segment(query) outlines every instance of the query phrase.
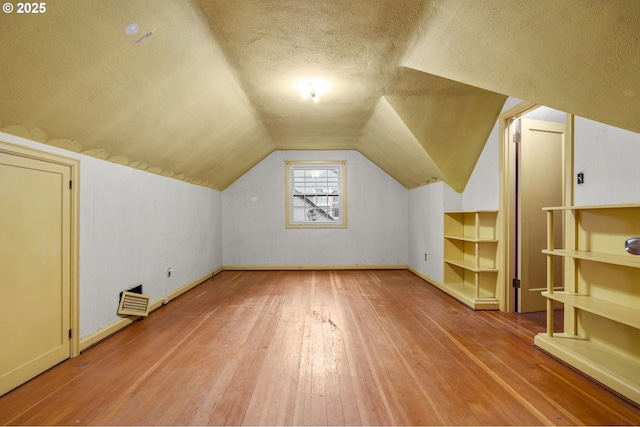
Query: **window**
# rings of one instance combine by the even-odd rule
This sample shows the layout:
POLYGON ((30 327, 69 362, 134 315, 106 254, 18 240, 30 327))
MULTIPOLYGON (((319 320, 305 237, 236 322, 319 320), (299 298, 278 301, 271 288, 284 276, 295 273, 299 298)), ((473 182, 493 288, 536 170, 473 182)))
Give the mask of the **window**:
POLYGON ((323 162, 301 161, 286 161, 286 228, 346 228, 346 161, 323 162))

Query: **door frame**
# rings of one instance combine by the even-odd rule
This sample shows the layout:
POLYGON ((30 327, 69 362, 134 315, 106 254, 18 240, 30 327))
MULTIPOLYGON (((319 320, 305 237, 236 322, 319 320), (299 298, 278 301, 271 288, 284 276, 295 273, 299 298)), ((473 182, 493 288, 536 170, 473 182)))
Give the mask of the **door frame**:
MULTIPOLYGON (((515 157, 516 149, 510 129, 511 125, 515 120, 544 105, 531 102, 524 101, 500 114, 499 121, 499 135, 500 205, 500 227, 503 244, 501 270, 503 270, 501 287, 503 291, 499 297, 500 310, 506 312, 516 312, 515 292, 512 286, 512 279, 517 276, 515 249, 516 245, 516 229, 518 220, 516 216, 516 172, 515 157)), ((564 206, 573 204, 574 148, 574 116, 566 112, 566 131, 562 147, 563 165, 563 187, 562 198, 564 206)), ((569 226, 566 215, 563 219, 565 235, 569 226)))
POLYGON ((72 332, 70 342, 70 357, 74 357, 80 354, 79 303, 79 168, 80 160, 54 153, 20 145, 6 141, 6 139, 0 139, 0 152, 8 154, 69 167, 71 176, 72 184, 70 191, 70 222, 70 291, 70 325, 72 332))

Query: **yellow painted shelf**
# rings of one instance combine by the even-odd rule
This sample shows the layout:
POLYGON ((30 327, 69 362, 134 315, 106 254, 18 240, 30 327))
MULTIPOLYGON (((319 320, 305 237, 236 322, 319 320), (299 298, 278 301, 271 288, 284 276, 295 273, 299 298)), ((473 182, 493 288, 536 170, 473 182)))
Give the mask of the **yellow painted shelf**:
POLYGON ((482 214, 484 213, 495 214, 499 211, 495 210, 474 210, 470 211, 452 210, 447 210, 443 212, 446 214, 453 214, 478 213, 482 214))
POLYGON ((622 209, 627 209, 640 208, 640 204, 614 204, 612 205, 596 205, 574 206, 566 206, 548 207, 544 207, 542 211, 574 210, 576 211, 581 210, 599 210, 622 209))
POLYGON ((475 287, 473 286, 462 283, 450 284, 442 284, 433 282, 434 285, 466 305, 475 310, 497 310, 499 306, 498 300, 490 293, 481 290, 479 298, 476 298, 475 287))
MULTIPOLYGON (((555 335, 552 329, 535 337, 535 344, 539 347, 629 398, 640 405, 640 305, 640 256, 631 255, 624 250, 624 243, 629 237, 640 236, 640 203, 623 205, 575 206, 544 208, 547 213, 547 249, 541 251, 546 255, 549 268, 553 266, 553 257, 563 257, 565 261, 565 290, 561 292, 550 292, 554 286, 552 270, 547 273, 547 291, 541 294, 547 298, 564 304, 565 333, 555 335), (554 211, 565 211, 564 219, 567 224, 565 232, 565 248, 553 248, 554 211)), ((553 304, 548 304, 548 327, 552 328, 553 304)))
POLYGON ((551 294, 548 292, 542 292, 542 295, 548 298, 583 310, 635 328, 640 328, 640 308, 634 308, 592 297, 588 295, 584 295, 566 292, 555 292, 551 294))
POLYGON ((471 260, 461 260, 445 259, 445 263, 457 266, 469 271, 474 272, 498 272, 498 269, 492 266, 477 266, 475 262, 471 260))
POLYGON ((609 387, 636 402, 640 402, 640 359, 626 356, 609 348, 586 339, 564 334, 555 334, 551 337, 547 334, 538 334, 533 341, 535 345, 576 368, 609 387))
POLYGON ((464 241, 469 242, 477 243, 481 242, 492 243, 496 243, 499 241, 496 239, 483 239, 475 237, 456 236, 454 235, 445 235, 444 237, 447 239, 464 241))
POLYGON ((497 221, 498 211, 492 210, 479 210, 477 211, 445 211, 444 216, 444 281, 438 287, 472 308, 476 310, 494 310, 500 308, 496 297, 497 279, 497 221))
POLYGON ((553 250, 543 250, 542 253, 558 256, 567 257, 595 262, 632 267, 636 268, 640 268, 640 257, 628 254, 618 254, 602 253, 578 250, 558 249, 553 250))

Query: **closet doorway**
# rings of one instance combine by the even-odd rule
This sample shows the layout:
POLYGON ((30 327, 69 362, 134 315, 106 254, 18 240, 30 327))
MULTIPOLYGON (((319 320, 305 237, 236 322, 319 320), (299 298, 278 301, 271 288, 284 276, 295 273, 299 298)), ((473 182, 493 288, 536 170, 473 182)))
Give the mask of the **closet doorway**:
MULTIPOLYGON (((541 292, 546 289, 546 256, 541 252, 546 246, 547 232, 545 207, 571 204, 572 148, 571 126, 572 117, 560 111, 529 103, 522 103, 501 115, 501 124, 503 128, 501 154, 504 170, 501 195, 501 209, 504 214, 506 288, 506 310, 527 313, 546 310, 546 298, 541 297, 541 292)), ((556 289, 562 289, 563 277, 562 259, 554 259, 554 268, 556 289)), ((554 244, 561 247, 563 236, 563 227, 556 226, 554 244)), ((555 222, 558 226, 564 223, 560 217, 555 222)))

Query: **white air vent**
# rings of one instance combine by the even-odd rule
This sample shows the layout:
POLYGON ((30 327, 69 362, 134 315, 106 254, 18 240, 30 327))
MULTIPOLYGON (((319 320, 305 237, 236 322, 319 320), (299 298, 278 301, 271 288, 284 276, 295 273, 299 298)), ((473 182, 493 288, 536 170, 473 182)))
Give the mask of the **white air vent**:
POLYGON ((118 314, 123 315, 147 316, 149 311, 149 305, 150 297, 145 295, 140 294, 131 292, 123 292, 119 305, 118 314))

